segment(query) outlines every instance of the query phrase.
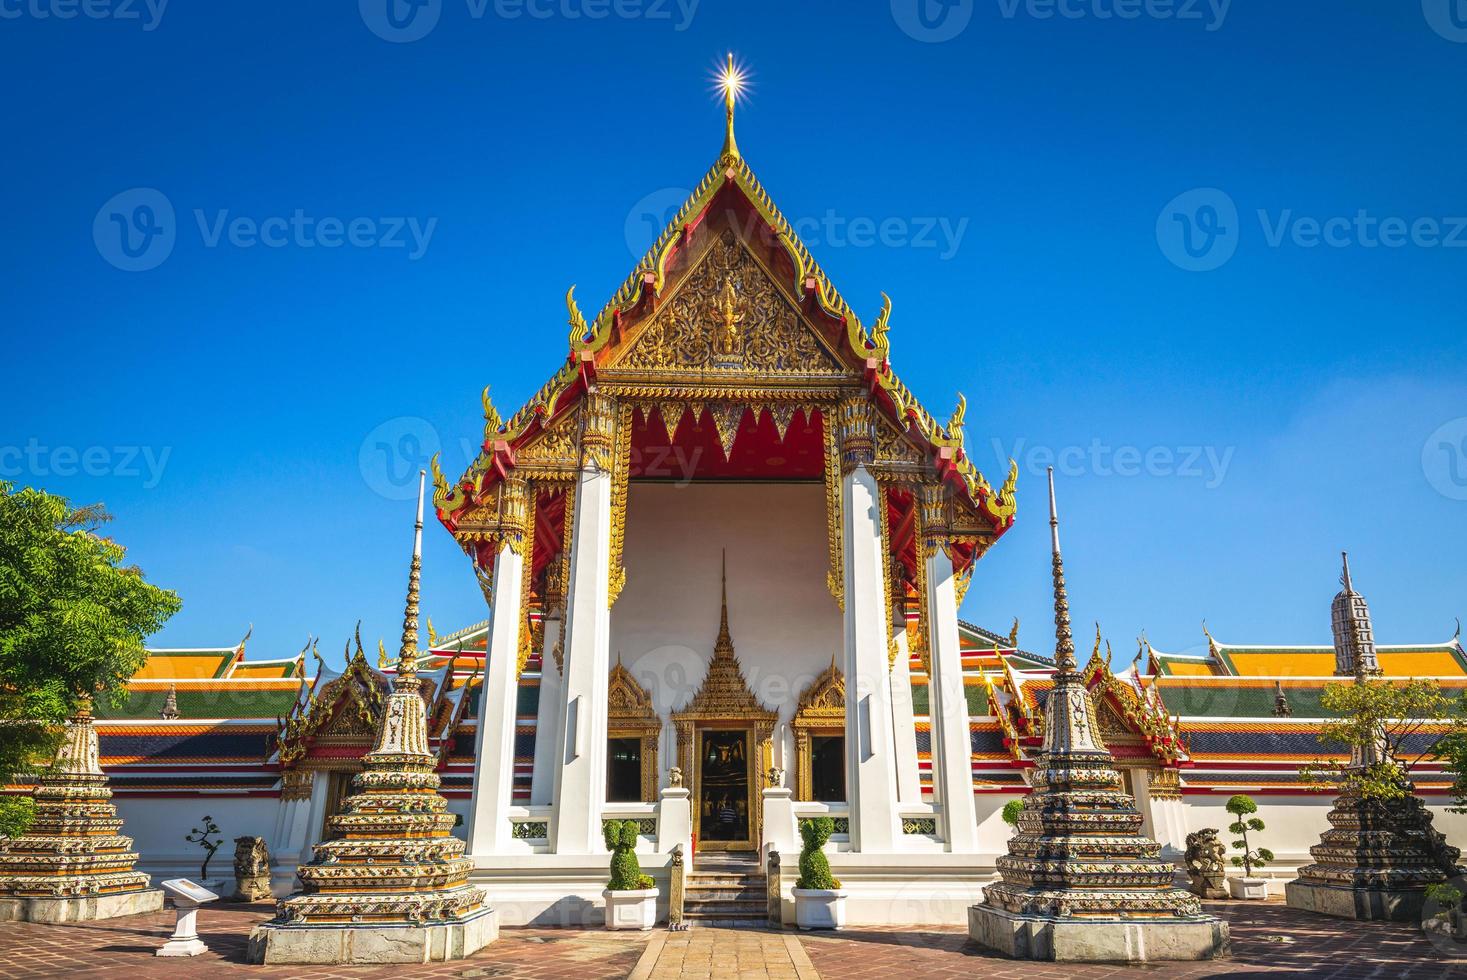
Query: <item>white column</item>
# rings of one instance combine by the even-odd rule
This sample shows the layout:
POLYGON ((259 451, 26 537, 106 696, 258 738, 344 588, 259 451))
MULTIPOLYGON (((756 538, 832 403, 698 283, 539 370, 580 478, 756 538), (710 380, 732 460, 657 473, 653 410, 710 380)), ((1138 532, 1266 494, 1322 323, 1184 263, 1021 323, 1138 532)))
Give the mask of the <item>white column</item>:
POLYGON ((538 806, 550 804, 554 790, 556 746, 563 702, 561 669, 557 666, 553 651, 557 643, 561 642, 563 620, 557 615, 544 620, 544 642, 541 654, 541 673, 539 689, 530 804, 538 806))
MULTIPOLYGON (((271 879, 272 890, 282 889, 286 895, 295 890, 295 871, 309 836, 311 805, 311 795, 303 796, 288 784, 283 790, 274 833, 270 843, 270 849, 275 858, 272 864, 271 879)), ((300 772, 292 772, 286 775, 291 781, 302 778, 300 772)), ((310 778, 312 773, 304 773, 305 777, 310 778)))
POLYGON ((970 853, 978 851, 978 833, 972 774, 971 734, 962 671, 953 564, 939 544, 925 556, 926 597, 928 609, 929 697, 932 734, 934 796, 941 801, 941 824, 947 851, 970 853))
POLYGON ((847 780, 851 848, 858 852, 893 852, 901 836, 897 810, 896 769, 887 645, 888 635, 880 509, 883 503, 877 483, 865 465, 871 454, 869 406, 861 399, 849 399, 841 405, 843 564, 844 617, 844 670, 847 690, 845 724, 847 780))
MULTIPOLYGON (((513 800, 514 748, 517 707, 518 657, 522 576, 532 542, 501 540, 495 560, 485 666, 478 713, 473 794, 467 830, 470 855, 486 855, 505 852, 512 840, 509 813, 513 800)), ((502 491, 506 496, 512 492, 524 494, 523 482, 511 479, 519 488, 513 491, 508 480, 502 491)))
POLYGON ((298 864, 306 864, 314 859, 314 845, 320 841, 326 830, 324 824, 327 795, 329 791, 330 773, 323 771, 314 772, 307 824, 298 858, 298 864))
POLYGON ((890 673, 891 698, 893 709, 893 731, 896 755, 897 799, 903 803, 921 803, 920 771, 915 728, 915 716, 912 698, 910 656, 905 621, 895 625, 894 640, 897 650, 896 658, 890 673))
POLYGON ((583 435, 583 463, 576 492, 566 604, 562 706, 553 768, 556 775, 549 843, 553 852, 568 854, 600 854, 606 852, 601 830, 601 814, 606 800, 606 764, 610 657, 609 604, 612 490, 611 461, 616 409, 609 399, 591 392, 585 401, 586 425, 583 435))

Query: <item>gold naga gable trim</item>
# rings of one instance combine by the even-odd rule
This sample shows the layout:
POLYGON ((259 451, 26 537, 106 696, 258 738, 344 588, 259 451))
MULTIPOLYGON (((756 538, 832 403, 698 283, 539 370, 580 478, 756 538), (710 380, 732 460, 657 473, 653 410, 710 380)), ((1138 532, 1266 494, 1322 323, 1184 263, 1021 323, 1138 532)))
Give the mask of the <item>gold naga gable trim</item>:
POLYGON ((832 418, 832 412, 827 410, 822 413, 822 423, 825 455, 824 476, 826 499, 829 566, 827 574, 827 586, 843 613, 845 608, 843 558, 843 515, 841 497, 841 473, 839 444, 832 418))
POLYGON ((626 519, 629 488, 633 408, 630 403, 623 403, 617 413, 616 448, 612 472, 609 565, 608 607, 614 606, 626 583, 626 570, 623 563, 626 533, 626 519))

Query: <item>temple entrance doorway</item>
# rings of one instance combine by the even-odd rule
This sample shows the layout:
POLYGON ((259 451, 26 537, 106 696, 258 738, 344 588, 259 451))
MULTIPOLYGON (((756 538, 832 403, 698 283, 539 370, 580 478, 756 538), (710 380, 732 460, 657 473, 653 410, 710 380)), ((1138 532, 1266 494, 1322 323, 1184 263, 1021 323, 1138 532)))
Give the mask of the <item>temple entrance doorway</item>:
POLYGON ((697 803, 697 850, 702 851, 750 851, 756 849, 754 808, 758 806, 755 732, 752 726, 730 727, 698 726, 694 793, 697 803))

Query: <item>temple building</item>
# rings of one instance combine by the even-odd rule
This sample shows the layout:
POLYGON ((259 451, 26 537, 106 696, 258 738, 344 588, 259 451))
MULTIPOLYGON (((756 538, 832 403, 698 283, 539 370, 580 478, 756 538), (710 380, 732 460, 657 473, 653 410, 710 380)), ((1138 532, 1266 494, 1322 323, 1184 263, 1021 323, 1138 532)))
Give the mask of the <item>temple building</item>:
MULTIPOLYGON (((1132 799, 1147 860, 1179 861, 1188 832, 1231 822, 1222 805, 1236 792, 1256 797, 1277 862, 1265 870, 1279 895, 1325 830, 1334 795, 1301 778, 1302 765, 1349 755, 1319 742, 1322 688, 1351 679, 1331 646, 1294 648, 1207 643, 1206 655, 1167 654, 1140 640, 1130 665, 1115 664, 1104 638, 1065 662, 1020 648, 1019 630, 991 631, 959 620, 963 597, 1018 514, 1017 466, 987 479, 965 449, 965 401, 943 420, 922 406, 893 370, 902 335, 884 295, 868 325, 842 297, 762 187, 736 144, 731 85, 723 147, 689 198, 603 309, 587 318, 569 290, 567 355, 527 403, 503 419, 485 389, 481 453, 461 475, 442 474, 436 461, 428 548, 459 547, 487 602, 487 620, 413 644, 393 659, 349 644, 341 666, 329 666, 314 644, 284 657, 247 658, 248 639, 215 649, 154 651, 121 708, 96 708, 100 760, 144 872, 165 878, 198 870, 197 852, 183 837, 196 818, 210 813, 226 837, 261 836, 269 844, 275 895, 298 892, 297 870, 334 850, 316 846, 353 831, 357 788, 389 706, 407 690, 423 700, 426 743, 412 765, 429 755, 469 874, 502 925, 599 923, 608 868, 603 820, 637 820, 641 868, 666 892, 676 849, 688 858, 690 916, 763 919, 765 905, 699 907, 697 876, 708 861, 745 876, 750 891, 772 873, 790 922, 801 819, 835 817, 829 863, 847 890, 850 923, 965 922, 1011 846, 1002 806, 1026 793, 1044 757, 1049 694, 1085 692, 1115 792, 1132 799)), ((1456 635, 1441 644, 1374 647, 1383 676, 1430 676, 1452 692, 1467 688, 1467 655, 1456 635)), ((1414 777, 1439 830, 1455 841, 1467 836, 1465 818, 1445 813, 1450 779, 1429 762, 1414 777)))

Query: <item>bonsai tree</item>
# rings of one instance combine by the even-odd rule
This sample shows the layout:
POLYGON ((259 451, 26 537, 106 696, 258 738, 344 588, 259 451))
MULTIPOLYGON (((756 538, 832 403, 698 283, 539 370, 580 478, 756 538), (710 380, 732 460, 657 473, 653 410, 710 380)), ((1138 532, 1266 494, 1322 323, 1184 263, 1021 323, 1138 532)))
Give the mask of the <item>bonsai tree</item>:
POLYGON ((800 829, 803 845, 799 860, 800 875, 796 887, 805 890, 834 890, 840 888, 840 882, 833 878, 828 861, 822 849, 834 831, 834 822, 828 815, 801 821, 800 829))
POLYGON ((185 839, 191 843, 195 843, 205 850, 205 854, 201 869, 201 879, 207 879, 207 871, 208 865, 214 854, 221 845, 222 840, 210 840, 211 836, 219 833, 219 828, 212 820, 212 816, 206 815, 203 819, 203 829, 195 827, 185 839))
POLYGON ((1020 798, 1009 802, 1003 807, 1001 815, 1004 822, 1013 828, 1017 829, 1018 822, 1020 814, 1024 808, 1025 798, 1020 798))
POLYGON ((1237 818, 1229 827, 1230 832, 1239 835, 1239 839, 1232 842, 1233 848, 1241 851, 1241 855, 1232 857, 1231 862, 1234 866, 1244 868, 1244 877, 1253 877, 1253 869, 1274 860, 1274 853, 1265 848, 1251 848, 1248 838, 1248 831, 1262 832, 1266 826, 1260 818, 1248 816, 1259 811, 1256 803, 1246 795, 1239 794, 1231 797, 1225 805, 1225 809, 1237 818))
POLYGON ((610 880, 607 888, 612 891, 628 891, 651 889, 655 881, 642 873, 635 849, 638 833, 638 823, 634 820, 620 821, 610 820, 603 823, 603 833, 606 845, 612 851, 610 880))

